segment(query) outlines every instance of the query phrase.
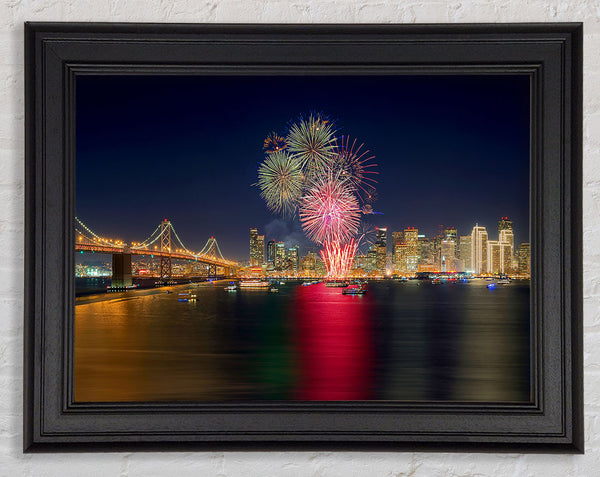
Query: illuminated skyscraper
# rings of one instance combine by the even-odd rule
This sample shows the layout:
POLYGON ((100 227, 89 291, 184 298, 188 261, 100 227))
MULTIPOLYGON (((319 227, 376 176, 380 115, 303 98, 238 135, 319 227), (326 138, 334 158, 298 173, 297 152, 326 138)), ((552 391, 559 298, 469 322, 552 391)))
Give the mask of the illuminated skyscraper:
POLYGON ((316 270, 317 254, 314 252, 309 251, 306 255, 302 260, 302 270, 307 273, 310 274, 316 270))
POLYGON ((511 229, 503 229, 499 231, 499 242, 508 243, 510 247, 511 251, 511 259, 514 252, 514 237, 513 230, 511 229))
POLYGON ((384 228, 376 227, 376 243, 378 243, 383 244, 386 248, 387 246, 387 228, 384 228))
POLYGON ((452 259, 460 258, 460 254, 457 230, 455 227, 447 227, 444 232, 446 242, 447 241, 452 241, 454 244, 454 250, 451 256, 452 259))
POLYGON ((452 240, 443 240, 440 247, 441 259, 441 271, 450 271, 456 269, 455 264, 455 242, 452 240))
POLYGON ((258 235, 258 232, 256 228, 250 228, 250 266, 259 266, 263 265, 264 261, 265 250, 264 245, 264 235, 258 235))
POLYGON ((512 221, 507 218, 509 217, 501 217, 498 223, 498 229, 499 235, 502 230, 513 230, 513 226, 512 221))
POLYGON ((436 270, 434 250, 434 241, 424 235, 418 235, 418 251, 419 255, 418 262, 418 272, 432 272, 436 270))
POLYGON ((276 250, 275 243, 274 239, 267 242, 266 252, 267 250, 267 263, 272 264, 274 265, 275 261, 275 256, 276 250))
POLYGON ((265 236, 263 235, 258 235, 257 238, 257 248, 258 252, 257 256, 258 260, 258 265, 263 265, 265 262, 265 236))
POLYGON ((386 271, 387 247, 387 228, 382 228, 376 227, 376 240, 372 248, 376 253, 376 261, 375 268, 380 274, 385 275, 386 271))
POLYGON ((392 232, 392 267, 394 270, 398 270, 398 259, 396 253, 396 247, 404 243, 404 239, 403 232, 399 231, 395 231, 397 232, 392 232))
POLYGON ((518 263, 518 273, 521 275, 530 276, 531 272, 530 267, 530 243, 523 243, 517 248, 516 255, 518 263))
POLYGON ((406 257, 407 265, 407 272, 412 273, 417 272, 418 268, 419 251, 418 240, 418 229, 413 227, 409 227, 404 230, 405 243, 407 247, 406 251, 407 253, 406 257))
POLYGON ((373 244, 369 250, 367 252, 367 268, 369 272, 373 272, 377 270, 377 248, 375 244, 373 244))
POLYGON ((511 248, 508 242, 494 241, 487 241, 487 272, 494 274, 505 274, 510 272, 512 265, 512 259, 511 248))
POLYGON ((291 270, 295 272, 299 270, 299 246, 295 246, 288 249, 287 258, 287 259, 292 265, 291 270))
POLYGON ((486 228, 478 225, 473 227, 471 237, 472 248, 471 255, 471 266, 476 274, 486 273, 488 268, 487 263, 487 254, 488 246, 487 248, 488 236, 486 228))
POLYGON ((473 269, 471 260, 472 250, 472 238, 471 234, 466 236, 460 236, 459 248, 460 250, 460 256, 463 261, 464 269, 466 271, 472 271, 473 269))
POLYGON ((283 270, 285 263, 285 243, 280 241, 275 244, 275 269, 280 271, 283 270))

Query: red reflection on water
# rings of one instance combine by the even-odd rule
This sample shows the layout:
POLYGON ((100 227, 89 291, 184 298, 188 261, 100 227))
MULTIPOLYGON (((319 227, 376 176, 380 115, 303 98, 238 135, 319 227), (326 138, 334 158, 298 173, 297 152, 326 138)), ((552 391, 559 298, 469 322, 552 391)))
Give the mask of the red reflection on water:
POLYGON ((373 398, 373 357, 372 326, 369 316, 370 302, 367 294, 363 296, 344 296, 341 288, 328 288, 322 284, 298 287, 294 308, 296 320, 297 351, 299 378, 295 398, 301 400, 367 400, 373 398))

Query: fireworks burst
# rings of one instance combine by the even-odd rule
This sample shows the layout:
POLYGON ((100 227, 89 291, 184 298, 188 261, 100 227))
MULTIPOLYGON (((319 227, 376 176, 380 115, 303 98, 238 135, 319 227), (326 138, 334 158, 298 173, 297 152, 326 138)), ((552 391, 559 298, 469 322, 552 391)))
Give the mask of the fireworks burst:
POLYGON ((336 148, 334 133, 335 133, 335 127, 333 123, 325 119, 319 114, 315 115, 311 114, 307 120, 301 118, 299 121, 291 126, 287 137, 288 149, 293 156, 298 158, 302 162, 302 167, 306 167, 309 176, 314 177, 319 170, 330 165, 336 148))
POLYGON ((374 192, 376 180, 370 176, 378 173, 372 169, 378 165, 370 162, 375 156, 369 154, 370 150, 361 150, 365 144, 357 144, 356 139, 352 140, 347 136, 342 136, 340 141, 336 146, 336 150, 333 167, 340 172, 341 176, 347 179, 357 192, 367 197, 374 192))
POLYGON ((263 150, 267 153, 274 153, 283 150, 287 147, 287 142, 285 138, 273 132, 265 138, 263 145, 263 150))
POLYGON ((373 241, 374 227, 368 225, 368 217, 375 213, 372 205, 376 198, 374 174, 376 165, 372 162, 374 158, 363 144, 344 136, 335 140, 336 126, 322 114, 312 113, 307 119, 301 118, 290 125, 287 134, 283 136, 271 132, 264 141, 263 148, 267 155, 258 170, 258 185, 268 208, 283 215, 294 215, 298 208, 300 221, 307 238, 322 245, 321 255, 326 265, 328 276, 334 278, 343 278, 349 275, 359 245, 364 248, 373 241))
POLYGON ((299 160, 291 156, 283 150, 267 155, 263 163, 259 166, 258 173, 258 185, 261 191, 261 195, 265 201, 268 208, 276 213, 289 214, 293 214, 302 195, 302 189, 304 178, 299 160))
POLYGON ((333 174, 325 174, 315 179, 311 188, 302 198, 299 215, 303 227, 309 239, 318 243, 333 242, 345 242, 352 239, 356 233, 360 222, 361 210, 356 196, 352 193, 352 189, 348 182, 333 174))
POLYGON ((375 242, 376 238, 376 230, 375 226, 370 223, 364 218, 361 221, 357 234, 357 247, 361 253, 366 253, 370 246, 375 242))
POLYGON ((345 278, 349 273, 352 267, 357 248, 357 244, 352 238, 349 243, 341 244, 337 241, 331 242, 326 241, 324 244, 324 248, 321 252, 321 256, 326 266, 328 278, 345 278))

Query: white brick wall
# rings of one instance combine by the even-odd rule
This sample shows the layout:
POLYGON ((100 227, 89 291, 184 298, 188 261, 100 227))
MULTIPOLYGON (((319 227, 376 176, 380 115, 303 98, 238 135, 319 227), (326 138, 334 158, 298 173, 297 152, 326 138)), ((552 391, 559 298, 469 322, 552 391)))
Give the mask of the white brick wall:
POLYGON ((2 0, 0 6, 0 228, 0 476, 118 476, 123 477, 182 476, 261 476, 346 476, 424 477, 515 476, 600 476, 600 294, 600 0, 328 0, 179 0, 2 0), (584 216, 585 374, 586 456, 555 455, 332 452, 247 452, 56 454, 23 455, 21 451, 22 433, 22 345, 23 161, 23 21, 257 22, 378 22, 391 23, 456 22, 518 22, 585 21, 584 130, 584 216))

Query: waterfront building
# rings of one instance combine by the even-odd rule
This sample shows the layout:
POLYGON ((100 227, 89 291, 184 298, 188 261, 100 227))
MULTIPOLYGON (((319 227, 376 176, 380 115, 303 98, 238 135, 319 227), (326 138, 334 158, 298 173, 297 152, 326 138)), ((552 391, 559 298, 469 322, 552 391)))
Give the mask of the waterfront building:
POLYGON ((518 263, 518 271, 519 275, 529 276, 531 275, 530 264, 530 253, 531 255, 530 247, 530 243, 523 243, 518 246, 515 256, 516 255, 518 263))
POLYGON ((374 243, 370 248, 367 253, 367 266, 366 270, 370 273, 375 272, 377 269, 377 249, 374 243))
POLYGON ((299 268, 299 248, 296 244, 296 246, 289 248, 287 252, 287 260, 291 263, 291 267, 290 270, 294 272, 298 272, 299 268))
POLYGON ((266 250, 267 254, 267 263, 271 265, 274 265, 275 261, 276 249, 275 244, 276 244, 275 240, 271 240, 267 242, 266 250))
POLYGON ((397 271, 398 267, 398 261, 396 255, 396 249, 397 245, 400 245, 404 243, 404 236, 402 231, 396 231, 392 233, 392 269, 397 271))
POLYGON ((257 228, 250 228, 250 266, 261 266, 264 262, 264 256, 265 252, 264 243, 264 235, 259 235, 257 228))
POLYGON ((472 228, 471 239, 472 246, 471 249, 471 265, 474 272, 478 274, 486 273, 488 269, 487 260, 487 253, 488 249, 487 245, 488 239, 488 234, 486 228, 477 224, 472 228))
POLYGON ((444 234, 446 241, 452 241, 454 244, 454 250, 450 257, 454 260, 460 258, 460 254, 458 238, 457 229, 454 227, 446 227, 444 234))
POLYGON ((455 244, 454 240, 447 240, 442 240, 440 245, 441 263, 441 271, 445 272, 446 271, 456 270, 455 263, 455 244))
POLYGON ((419 234, 418 237, 418 261, 417 266, 419 272, 429 271, 433 271, 436 269, 435 264, 434 245, 434 241, 430 238, 426 237, 425 235, 419 234))
POLYGON ((404 230, 405 243, 407 247, 406 262, 406 271, 410 273, 416 273, 418 269, 419 250, 418 241, 418 229, 413 227, 409 227, 404 230))
POLYGON ((284 269, 285 261, 285 246, 284 242, 280 241, 275 244, 275 270, 280 271, 284 269))
POLYGON ((472 269, 471 256, 472 250, 472 245, 471 234, 466 236, 460 236, 459 247, 460 253, 460 257, 463 262, 464 271, 471 271, 472 269))
POLYGON ((494 241, 487 241, 487 257, 488 261, 487 266, 487 271, 492 274, 507 274, 511 272, 512 264, 512 257, 510 244, 508 242, 494 241))
POLYGON ((385 275, 386 271, 387 249, 387 228, 376 227, 376 240, 374 244, 374 249, 376 253, 376 261, 375 268, 379 274, 385 275))
POLYGON ((514 234, 512 229, 503 229, 499 231, 499 241, 504 243, 508 243, 510 247, 511 251, 511 260, 514 253, 514 234))
POLYGON ((376 227, 376 243, 380 243, 387 247, 387 228, 376 227))
POLYGON ((498 229, 499 235, 502 230, 513 230, 513 226, 512 221, 507 218, 509 217, 501 217, 498 223, 498 229))

